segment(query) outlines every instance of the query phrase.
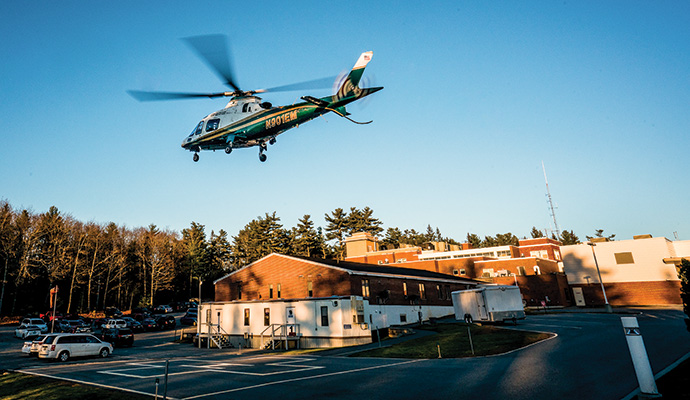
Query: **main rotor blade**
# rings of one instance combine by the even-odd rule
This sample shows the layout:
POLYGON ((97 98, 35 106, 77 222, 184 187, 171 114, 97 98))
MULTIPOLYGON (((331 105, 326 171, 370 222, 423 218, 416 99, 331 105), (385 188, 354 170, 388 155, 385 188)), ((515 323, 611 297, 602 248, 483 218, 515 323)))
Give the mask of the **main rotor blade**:
POLYGON ((288 91, 311 89, 318 89, 331 88, 337 77, 338 76, 333 76, 297 83, 291 84, 253 91, 255 93, 275 92, 288 91))
POLYGON ((207 64, 221 79, 224 83, 239 93, 241 91, 234 80, 234 75, 229 55, 227 41, 225 36, 216 34, 217 35, 209 35, 189 37, 183 39, 207 64))
POLYGON ((234 92, 206 93, 193 93, 171 92, 157 92, 141 91, 129 90, 126 92, 139 101, 150 101, 173 100, 180 99, 203 98, 228 97, 233 96, 234 92))

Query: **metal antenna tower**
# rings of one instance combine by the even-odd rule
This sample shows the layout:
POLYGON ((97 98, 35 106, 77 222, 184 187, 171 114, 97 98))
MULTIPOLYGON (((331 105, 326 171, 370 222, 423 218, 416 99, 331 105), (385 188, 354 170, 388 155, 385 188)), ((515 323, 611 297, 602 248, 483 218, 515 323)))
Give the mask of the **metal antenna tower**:
POLYGON ((555 229, 556 237, 559 241, 560 239, 560 231, 557 223, 556 218, 555 212, 552 200, 552 197, 550 193, 547 177, 544 165, 544 163, 542 160, 542 167, 544 175, 546 187, 547 194, 546 194, 551 216, 552 216, 555 229))

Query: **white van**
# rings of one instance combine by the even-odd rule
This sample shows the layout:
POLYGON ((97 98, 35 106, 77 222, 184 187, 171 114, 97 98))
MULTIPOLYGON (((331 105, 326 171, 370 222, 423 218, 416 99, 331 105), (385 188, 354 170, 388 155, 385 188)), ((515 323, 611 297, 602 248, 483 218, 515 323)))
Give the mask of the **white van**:
POLYGON ((128 328, 127 321, 126 321, 122 319, 110 319, 108 320, 107 320, 106 324, 102 325, 102 328, 107 329, 113 329, 118 328, 116 329, 128 328))
POLYGON ((53 358, 63 362, 73 357, 94 356, 98 355, 103 358, 107 357, 113 350, 111 343, 103 342, 94 336, 89 334, 58 334, 54 336, 47 336, 42 345, 38 355, 39 358, 53 358))

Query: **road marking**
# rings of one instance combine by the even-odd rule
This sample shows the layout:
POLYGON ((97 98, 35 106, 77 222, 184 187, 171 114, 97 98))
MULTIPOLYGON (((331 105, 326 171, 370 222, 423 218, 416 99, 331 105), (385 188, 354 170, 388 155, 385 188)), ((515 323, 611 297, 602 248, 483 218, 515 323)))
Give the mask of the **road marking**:
POLYGON ((374 369, 390 367, 419 362, 428 360, 424 359, 418 359, 416 360, 411 360, 385 365, 380 365, 345 371, 336 372, 318 375, 289 379, 277 381, 254 385, 232 389, 210 393, 203 394, 184 398, 183 400, 188 400, 212 396, 240 391, 279 384, 320 378, 358 372, 374 369))
MULTIPOLYGON (((150 393, 120 387, 101 384, 97 383, 62 377, 45 374, 22 370, 18 370, 15 372, 19 372, 24 374, 44 377, 77 383, 86 385, 99 387, 126 392, 139 394, 147 396, 152 396, 152 394, 150 393)), ((171 400, 179 400, 176 398, 168 396, 167 398, 171 400)))

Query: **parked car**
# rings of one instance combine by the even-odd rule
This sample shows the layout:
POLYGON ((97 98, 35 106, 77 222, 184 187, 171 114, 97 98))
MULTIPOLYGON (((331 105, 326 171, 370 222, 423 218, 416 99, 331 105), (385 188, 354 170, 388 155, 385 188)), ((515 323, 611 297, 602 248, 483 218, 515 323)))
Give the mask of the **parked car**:
POLYGON ((144 331, 144 327, 142 326, 140 322, 131 317, 123 317, 121 318, 127 322, 127 327, 133 331, 134 332, 140 332, 144 331))
POLYGON ((92 332, 91 326, 87 324, 83 321, 79 319, 76 319, 72 320, 66 320, 67 323, 69 327, 69 332, 74 333, 88 333, 92 332))
POLYGON ((53 331, 57 333, 63 332, 64 333, 71 333, 72 326, 71 328, 71 326, 67 320, 61 320, 57 321, 57 319, 54 324, 53 331))
POLYGON ((42 344, 50 336, 55 336, 51 334, 46 335, 41 335, 37 337, 32 341, 24 342, 22 349, 22 353, 26 354, 32 357, 37 357, 42 344))
POLYGON ((47 324, 42 319, 38 318, 24 318, 21 323, 19 327, 33 325, 33 326, 37 326, 41 329, 41 333, 47 333, 49 329, 47 324))
POLYGON ((168 313, 172 313, 174 311, 173 310, 170 306, 166 305, 159 305, 153 309, 153 313, 162 314, 168 313))
POLYGON ((141 324, 146 331, 158 330, 159 328, 158 324, 156 322, 153 318, 145 318, 145 319, 141 321, 141 324))
POLYGON ((91 334, 70 334, 65 333, 52 336, 48 336, 44 341, 38 354, 38 358, 51 358, 64 362, 73 357, 94 356, 106 357, 113 352, 113 348, 111 344, 100 340, 91 334))
POLYGON ((15 336, 22 339, 37 337, 42 334, 41 328, 35 325, 21 325, 15 329, 15 336))
POLYGON ((176 325, 176 320, 174 316, 168 315, 162 315, 164 316, 159 316, 155 317, 156 322, 160 330, 167 329, 175 329, 176 325))
POLYGON ((130 328, 126 328, 114 329, 108 329, 104 330, 100 337, 102 341, 108 342, 112 344, 116 347, 126 346, 131 347, 134 341, 134 334, 130 328))
POLYGON ((145 307, 136 307, 132 309, 131 312, 132 315, 137 314, 151 314, 151 310, 145 307))
POLYGON ((43 314, 40 314, 40 318, 44 320, 46 322, 50 322, 54 319, 61 319, 63 316, 61 312, 57 311, 56 312, 54 316, 52 310, 50 310, 43 314))
POLYGON ((110 319, 101 327, 104 329, 122 328, 126 328, 127 327, 127 323, 125 320, 121 319, 110 319))
POLYGON ((197 313, 193 313, 189 311, 180 319, 180 323, 183 325, 189 325, 196 326, 197 324, 197 313))
POLYGON ((147 313, 135 313, 131 314, 131 317, 140 322, 147 318, 151 318, 151 314, 147 313))
POLYGON ((105 314, 107 318, 119 318, 123 316, 123 314, 120 310, 115 307, 107 307, 105 310, 105 314))

